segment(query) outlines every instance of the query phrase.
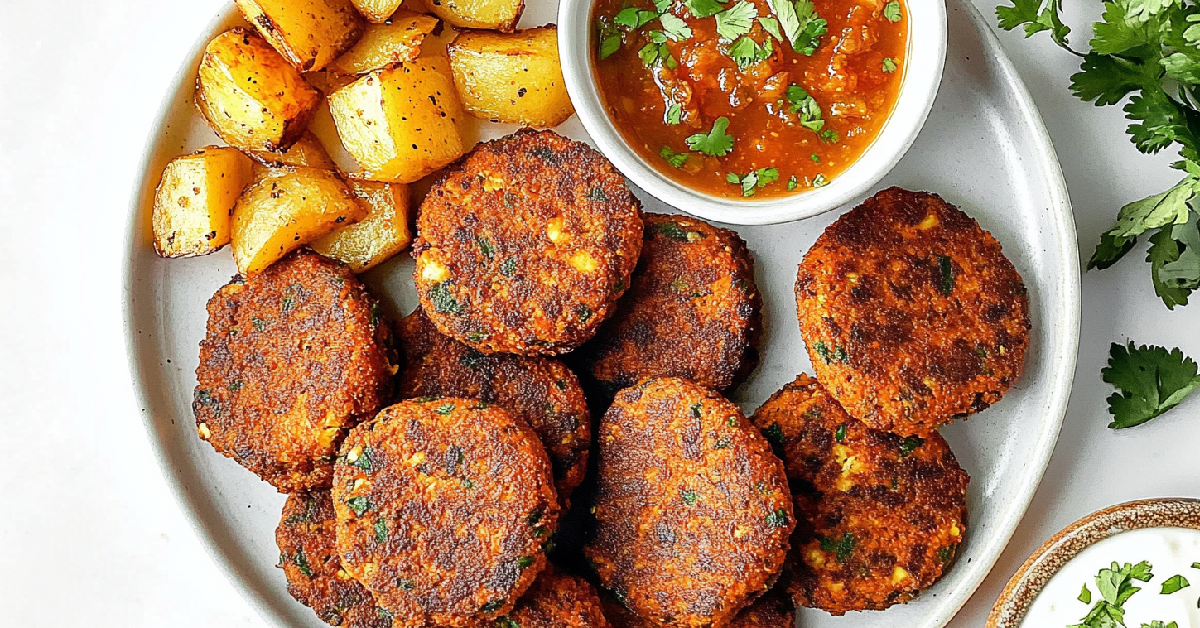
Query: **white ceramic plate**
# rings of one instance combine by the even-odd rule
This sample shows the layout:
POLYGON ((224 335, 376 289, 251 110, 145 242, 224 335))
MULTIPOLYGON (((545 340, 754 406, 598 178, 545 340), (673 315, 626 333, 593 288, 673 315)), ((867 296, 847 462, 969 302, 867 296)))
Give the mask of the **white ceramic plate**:
MULTIPOLYGON (((803 626, 940 628, 959 609, 991 568, 1021 518, 1039 482, 1058 435, 1074 371, 1079 325, 1079 268, 1074 226, 1059 166, 1036 109, 984 20, 963 0, 949 0, 949 55, 940 94, 922 133, 901 163, 876 189, 892 185, 937 192, 972 215, 998 238, 1028 285, 1033 331, 1026 372, 1015 388, 996 407, 943 431, 970 477, 968 536, 959 561, 944 580, 911 604, 885 611, 834 618, 817 611, 801 611, 803 626)), ((176 260, 159 259, 150 247, 149 212, 161 169, 170 158, 216 141, 191 103, 194 72, 204 42, 234 19, 233 9, 203 31, 163 106, 157 133, 147 143, 143 183, 133 194, 125 299, 130 365, 138 385, 144 421, 157 450, 161 467, 213 556, 242 587, 270 624, 294 627, 323 625, 312 612, 287 596, 282 572, 274 567, 278 557, 273 535, 284 497, 197 438, 190 408, 199 343, 205 333, 205 301, 236 272, 228 249, 207 257, 176 260)), ((738 229, 756 256, 757 282, 766 300, 762 365, 732 397, 748 411, 809 366, 797 327, 792 288, 798 261, 838 211, 802 222, 738 229)), ((394 317, 415 308, 409 257, 405 254, 365 274, 364 279, 394 317)), ((534 25, 554 20, 554 0, 530 0, 523 24, 534 25)), ((559 131, 584 140, 582 127, 573 118, 559 131)), ((487 124, 481 135, 494 138, 512 128, 487 124)), ((663 205, 640 193, 650 211, 669 211, 663 205)))

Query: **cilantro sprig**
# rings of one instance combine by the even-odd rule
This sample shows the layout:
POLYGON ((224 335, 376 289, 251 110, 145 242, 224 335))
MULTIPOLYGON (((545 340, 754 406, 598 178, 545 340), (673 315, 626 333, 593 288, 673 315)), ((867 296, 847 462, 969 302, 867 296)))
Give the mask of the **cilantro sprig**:
POLYGON ((1139 425, 1159 416, 1175 407, 1200 386, 1197 364, 1178 349, 1169 350, 1156 346, 1136 346, 1131 342, 1126 346, 1112 343, 1108 364, 1102 371, 1103 380, 1119 389, 1107 399, 1113 420, 1107 427, 1118 429, 1139 425))
POLYGON ((727 154, 733 149, 734 138, 725 132, 731 122, 727 117, 722 116, 715 121, 710 133, 700 133, 689 136, 686 140, 688 147, 694 151, 700 152, 710 156, 719 157, 727 154))
POLYGON ((1130 140, 1142 153, 1155 153, 1168 148, 1177 149, 1181 158, 1171 166, 1183 172, 1185 177, 1172 189, 1122 206, 1113 227, 1102 235, 1087 268, 1107 269, 1131 251, 1140 237, 1148 234, 1150 245, 1147 256, 1155 292, 1169 309, 1186 304, 1191 293, 1200 287, 1200 178, 1200 4, 1193 0, 1105 0, 1102 20, 1094 24, 1088 51, 1076 51, 1069 43, 1070 28, 1060 20, 1061 0, 1011 0, 1012 4, 996 7, 1000 27, 1008 31, 1022 26, 1027 37, 1046 31, 1057 45, 1081 57, 1080 71, 1071 77, 1071 92, 1081 99, 1102 106, 1124 104, 1130 140))
POLYGON ((768 168, 760 168, 752 171, 744 175, 740 175, 736 173, 728 173, 726 178, 729 183, 740 185, 743 197, 750 197, 754 195, 758 189, 763 188, 779 180, 779 172, 777 168, 772 167, 768 168))
MULTIPOLYGON (((1112 628, 1116 626, 1124 626, 1124 603, 1141 589, 1133 585, 1134 581, 1148 582, 1152 579, 1151 566, 1146 560, 1134 565, 1126 563, 1122 566, 1115 562, 1108 568, 1100 569, 1095 579, 1096 586, 1101 598, 1091 608, 1088 614, 1077 623, 1067 628, 1112 628)), ((1091 597, 1090 591, 1086 597, 1089 601, 1091 597)), ((1084 597, 1081 593, 1080 600, 1084 597)))
MULTIPOLYGON (((827 21, 819 17, 811 0, 768 0, 769 5, 793 50, 807 56, 812 56, 820 42, 820 38, 827 33, 827 21)), ((771 30, 764 25, 764 29, 771 30)))

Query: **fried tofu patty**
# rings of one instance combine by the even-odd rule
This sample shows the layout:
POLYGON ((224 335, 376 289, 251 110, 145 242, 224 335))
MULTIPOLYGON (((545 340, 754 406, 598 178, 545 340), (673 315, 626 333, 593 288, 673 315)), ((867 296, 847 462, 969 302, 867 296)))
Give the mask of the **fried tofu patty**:
POLYGON ((680 377, 717 390, 724 390, 748 374, 757 363, 756 343, 760 330, 762 300, 754 281, 753 261, 743 240, 733 231, 717 228, 694 218, 644 213, 644 235, 641 257, 633 276, 631 289, 622 299, 615 314, 582 350, 591 376, 609 395, 649 377, 680 377))
POLYGON ((966 530, 968 476, 960 467, 945 440, 937 433, 905 437, 868 427, 848 415, 817 381, 803 375, 774 394, 752 417, 784 460, 795 500, 798 522, 788 563, 789 588, 797 604, 822 609, 836 615, 855 610, 879 610, 908 601, 936 582, 950 565, 966 530))
POLYGON ((580 578, 559 572, 552 566, 548 565, 510 613, 496 621, 495 625, 500 628, 609 628, 609 624, 603 613, 599 596, 591 584, 580 578))
POLYGON ((391 628, 392 622, 390 614, 377 607, 371 594, 342 568, 336 545, 334 506, 328 490, 322 489, 308 493, 294 493, 289 496, 284 506, 280 522, 276 530, 276 541, 281 553, 279 566, 285 572, 288 592, 298 601, 312 608, 320 619, 331 625, 352 628, 391 628))
POLYGON ((476 400, 443 398, 405 401, 384 409, 373 421, 359 425, 348 434, 336 464, 332 493, 337 517, 337 542, 344 568, 374 594, 379 605, 393 614, 396 626, 465 626, 507 614, 547 563, 542 547, 554 532, 559 515, 549 459, 537 437, 527 425, 504 410, 476 400))
POLYGON ((587 469, 588 451, 591 444, 591 422, 587 403, 577 378, 563 363, 550 358, 517 356, 509 354, 485 355, 438 332, 419 308, 397 324, 396 332, 403 354, 399 393, 402 398, 441 396, 471 398, 498 405, 529 424, 545 446, 553 468, 557 493, 564 507, 568 506, 571 492, 582 482, 587 469))
MULTIPOLYGON (((796 623, 796 614, 794 605, 788 597, 778 593, 777 589, 773 589, 741 612, 728 624, 726 628, 793 628, 796 623)), ((609 596, 603 596, 601 600, 605 616, 614 628, 657 628, 658 625, 643 619, 609 596)))
POLYGON ((284 258, 250 279, 236 277, 209 300, 206 338, 201 342, 193 409, 200 437, 281 491, 291 492, 329 486, 333 475, 332 461, 346 430, 374 414, 390 396, 395 359, 389 327, 380 320, 377 304, 346 266, 303 249, 284 258))
POLYGON ((459 164, 448 169, 419 208, 418 237, 413 246, 414 276, 422 307, 440 331, 485 353, 504 352, 528 355, 554 355, 571 350, 594 335, 597 326, 611 314, 615 301, 629 287, 629 278, 636 265, 642 241, 640 205, 625 184, 624 177, 600 153, 586 145, 547 131, 522 130, 511 136, 480 145, 459 164))
POLYGON ((936 195, 892 188, 882 191, 836 221, 817 240, 800 265, 795 289, 801 330, 817 376, 848 413, 872 427, 906 435, 927 433, 937 426, 980 411, 997 402, 1015 382, 1023 370, 1030 326, 1026 288, 1011 262, 1004 255, 998 242, 971 218, 936 195))
POLYGON ((598 486, 595 503, 596 537, 585 550, 602 583, 639 616, 662 625, 693 626, 724 626, 743 608, 768 588, 782 566, 795 523, 783 464, 772 453, 768 443, 729 400, 688 380, 659 377, 620 392, 598 426, 598 486))

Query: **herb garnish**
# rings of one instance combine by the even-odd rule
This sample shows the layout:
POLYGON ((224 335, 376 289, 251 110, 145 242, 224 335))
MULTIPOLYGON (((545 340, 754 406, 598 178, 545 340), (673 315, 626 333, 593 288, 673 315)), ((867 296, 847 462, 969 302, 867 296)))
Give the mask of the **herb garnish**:
POLYGON ((682 106, 678 103, 672 103, 665 109, 664 120, 667 125, 677 125, 681 123, 682 119, 682 106))
POLYGON ((734 43, 729 49, 729 56, 737 63, 739 70, 744 70, 751 66, 766 60, 773 54, 773 46, 770 39, 760 45, 748 36, 743 36, 734 43))
POLYGON ((777 168, 772 167, 770 168, 761 168, 748 173, 745 175, 739 175, 735 173, 728 173, 726 178, 729 183, 740 185, 742 189, 742 197, 752 197, 757 190, 777 181, 779 177, 779 173, 777 168))
POLYGON ((675 41, 682 41, 686 39, 691 38, 693 34, 691 29, 684 20, 671 13, 663 13, 659 17, 663 30, 667 37, 675 41))
POLYGON ((1116 429, 1140 425, 1168 411, 1180 403, 1200 386, 1200 378, 1197 374, 1197 364, 1176 348, 1169 352, 1163 347, 1145 345, 1137 347, 1131 342, 1126 346, 1112 343, 1108 364, 1101 372, 1104 381, 1116 387, 1118 391, 1108 397, 1109 412, 1114 416, 1108 427, 1116 429))
POLYGON ((897 67, 895 60, 890 57, 885 57, 882 62, 882 71, 885 73, 893 73, 896 71, 897 67))
MULTIPOLYGON (((1146 560, 1135 565, 1112 563, 1110 568, 1101 569, 1094 580, 1102 599, 1096 602, 1087 615, 1078 623, 1067 628, 1112 628, 1116 626, 1124 626, 1124 611, 1123 604, 1135 593, 1141 589, 1133 585, 1133 581, 1148 582, 1153 576, 1151 572, 1152 567, 1146 560)), ((1091 597, 1089 591, 1087 597, 1091 597)))
POLYGON ((818 537, 821 550, 825 552, 833 552, 836 560, 839 564, 844 563, 852 553, 856 543, 856 538, 852 533, 847 532, 839 539, 835 540, 831 538, 822 536, 818 537))
POLYGON ((1190 586, 1190 584, 1186 578, 1177 574, 1163 582, 1160 593, 1164 595, 1171 594, 1190 586))
POLYGON ((686 0, 686 5, 690 13, 697 18, 703 18, 711 16, 723 11, 725 7, 720 3, 715 0, 686 0))
POLYGON ((824 126, 825 122, 822 118, 822 113, 819 105, 806 90, 797 85, 790 85, 786 92, 787 99, 790 104, 790 111, 799 115, 801 125, 814 132, 820 132, 824 126))
POLYGON ((379 518, 373 526, 376 541, 381 544, 387 541, 388 535, 388 530, 386 522, 383 518, 379 518))
POLYGON ((681 492, 681 497, 684 504, 690 506, 695 504, 699 499, 699 494, 695 491, 690 490, 686 490, 681 492))
POLYGON ((682 152, 676 152, 665 146, 660 150, 660 156, 675 168, 681 168, 686 162, 690 153, 682 152))
POLYGON ((717 157, 727 155, 733 149, 734 138, 725 132, 730 122, 727 117, 722 116, 715 121, 710 132, 691 135, 686 140, 690 149, 701 152, 707 155, 717 157))
POLYGON ((888 20, 893 23, 901 21, 901 7, 898 0, 892 0, 885 5, 883 11, 883 16, 888 20))
POLYGON ((428 296, 433 305, 436 312, 450 314, 462 314, 462 306, 450 293, 445 281, 432 285, 428 292, 428 296))
POLYGON ((349 498, 345 501, 346 505, 357 515, 360 516, 372 507, 372 506, 369 500, 366 496, 357 496, 349 498))
POLYGON ((754 21, 758 16, 757 7, 746 0, 741 0, 729 8, 715 15, 717 34, 728 41, 732 41, 750 32, 754 21))
POLYGON ((1130 251, 1142 234, 1151 234, 1147 258, 1155 291, 1169 309, 1187 304, 1190 293, 1200 287, 1200 230, 1197 226, 1197 196, 1200 192, 1200 39, 1200 4, 1178 1, 1112 0, 1104 3, 1103 19, 1093 25, 1093 35, 1086 55, 1071 49, 1067 40, 1071 30, 1060 18, 1061 0, 1012 0, 1012 6, 998 6, 996 12, 1001 29, 1010 30, 1023 25, 1026 37, 1046 30, 1057 45, 1082 58, 1079 72, 1071 76, 1071 92, 1084 101, 1092 101, 1098 106, 1115 105, 1129 98, 1123 109, 1131 123, 1126 130, 1137 150, 1152 154, 1176 144, 1181 158, 1171 166, 1186 173, 1184 179, 1168 191, 1122 206, 1113 227, 1102 235, 1087 268, 1109 268, 1130 251))
POLYGON ((768 0, 768 4, 777 18, 785 36, 795 51, 811 57, 820 42, 820 37, 827 33, 827 22, 816 14, 812 0, 768 0))
POLYGON ((659 17, 657 13, 653 11, 632 7, 628 7, 617 13, 613 20, 614 23, 632 30, 639 28, 659 17))

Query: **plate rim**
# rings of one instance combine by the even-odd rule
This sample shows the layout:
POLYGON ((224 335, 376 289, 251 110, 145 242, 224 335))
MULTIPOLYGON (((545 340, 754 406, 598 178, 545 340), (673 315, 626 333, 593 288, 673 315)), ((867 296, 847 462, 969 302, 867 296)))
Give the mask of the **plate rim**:
MULTIPOLYGON (((1066 413, 1076 369, 1081 321, 1081 273, 1074 215, 1060 163, 1040 113, 1027 88, 988 22, 971 0, 946 0, 948 11, 957 8, 966 12, 995 70, 1010 87, 1013 107, 1030 130, 1038 170, 1045 173, 1049 200, 1048 217, 1058 228, 1058 254, 1068 263, 1056 287, 1066 314, 1060 353, 1051 362, 1047 419, 1037 439, 1037 447, 1027 459, 1026 489, 1006 509, 993 527, 1004 532, 986 537, 979 558, 969 565, 959 564, 955 568, 969 570, 959 589, 941 599, 931 610, 932 626, 944 627, 972 597, 997 562, 1020 523, 1038 489, 1056 445, 1066 413)), ((186 85, 207 42, 203 35, 212 32, 231 18, 230 7, 223 8, 203 26, 183 62, 168 83, 169 88, 161 100, 146 137, 131 193, 123 242, 121 310, 127 370, 133 385, 133 391, 154 459, 176 503, 205 552, 244 599, 268 625, 282 626, 286 613, 261 592, 246 568, 238 564, 219 544, 217 534, 202 524, 201 507, 185 486, 182 468, 172 464, 165 437, 150 409, 153 404, 145 374, 150 367, 141 356, 145 341, 134 327, 135 313, 133 299, 138 281, 135 271, 135 252, 148 201, 157 187, 149 171, 175 100, 186 85)))

